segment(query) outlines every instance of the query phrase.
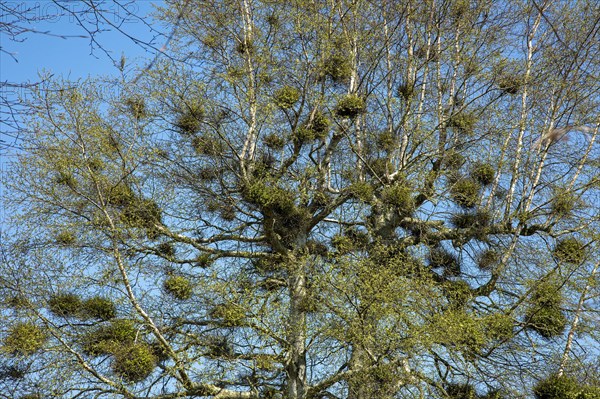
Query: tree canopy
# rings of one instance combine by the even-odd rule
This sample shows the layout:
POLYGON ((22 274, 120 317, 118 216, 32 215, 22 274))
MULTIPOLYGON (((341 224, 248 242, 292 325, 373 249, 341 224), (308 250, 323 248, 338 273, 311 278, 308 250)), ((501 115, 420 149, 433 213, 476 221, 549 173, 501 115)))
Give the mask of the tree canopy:
POLYGON ((587 399, 600 397, 599 353, 600 149, 597 143, 600 123, 600 5, 595 1, 494 2, 486 0, 376 2, 348 1, 175 0, 156 10, 158 19, 177 26, 167 56, 134 79, 49 80, 37 89, 19 157, 4 179, 11 218, 2 246, 0 357, 0 398, 144 398, 293 399, 492 398, 587 399))

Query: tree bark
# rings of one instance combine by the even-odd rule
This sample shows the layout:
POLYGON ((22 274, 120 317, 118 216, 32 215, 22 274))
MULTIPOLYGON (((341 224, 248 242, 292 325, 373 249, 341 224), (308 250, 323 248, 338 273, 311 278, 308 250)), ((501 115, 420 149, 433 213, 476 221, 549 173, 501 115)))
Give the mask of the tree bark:
MULTIPOLYGON (((306 313, 305 306, 307 294, 305 266, 305 259, 293 256, 291 260, 292 264, 288 282, 290 298, 287 341, 289 345, 285 367, 286 375, 286 394, 287 399, 299 399, 304 397, 306 386, 306 313)), ((305 237, 302 241, 306 241, 305 237)))

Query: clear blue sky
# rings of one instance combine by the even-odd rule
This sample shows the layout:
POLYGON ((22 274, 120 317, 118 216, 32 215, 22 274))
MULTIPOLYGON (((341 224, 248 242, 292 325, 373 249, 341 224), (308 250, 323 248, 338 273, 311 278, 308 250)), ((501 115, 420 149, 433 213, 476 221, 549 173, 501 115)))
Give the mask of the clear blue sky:
MULTIPOLYGON (((0 54, 0 81, 13 83, 38 81, 39 73, 44 71, 73 80, 90 76, 113 75, 119 73, 110 57, 118 61, 123 53, 126 57, 128 68, 138 65, 143 65, 153 58, 155 51, 135 42, 133 38, 152 44, 158 49, 165 43, 165 37, 158 34, 164 31, 163 27, 152 21, 149 15, 154 9, 153 4, 159 4, 163 2, 141 0, 136 1, 119 1, 127 6, 123 9, 112 1, 98 2, 104 10, 103 14, 113 26, 109 26, 105 21, 100 27, 107 30, 93 35, 101 47, 91 42, 89 35, 85 28, 92 30, 96 28, 94 22, 95 18, 92 13, 85 13, 84 3, 78 1, 60 2, 68 11, 62 10, 52 1, 8 1, 4 4, 25 11, 28 17, 37 20, 24 26, 36 31, 49 33, 27 33, 19 36, 17 41, 10 40, 6 32, 0 30, 0 45, 3 50, 0 54), (77 13, 82 18, 83 26, 69 11, 77 13), (71 36, 64 39, 58 36, 71 36), (137 17, 144 18, 145 23, 137 17), (74 36, 87 36, 83 38, 74 36), (103 49, 111 55, 106 54, 103 49)), ((10 138, 7 126, 2 126, 0 138, 9 142, 10 138)), ((18 93, 16 89, 5 89, 4 94, 13 98, 25 92, 18 93)), ((13 21, 10 17, 2 16, 4 24, 13 21)), ((0 157, 7 155, 6 151, 0 150, 0 157)))

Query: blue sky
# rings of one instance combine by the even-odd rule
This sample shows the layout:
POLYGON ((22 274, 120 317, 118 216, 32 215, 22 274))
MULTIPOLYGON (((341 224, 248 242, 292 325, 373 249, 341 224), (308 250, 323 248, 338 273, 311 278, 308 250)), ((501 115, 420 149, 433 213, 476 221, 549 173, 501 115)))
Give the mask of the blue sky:
MULTIPOLYGON (((33 83, 39 81, 39 74, 44 71, 51 73, 55 76, 75 80, 89 76, 108 75, 115 75, 119 73, 113 60, 120 60, 122 54, 126 56, 128 68, 137 65, 143 65, 151 60, 156 52, 150 47, 137 43, 134 39, 153 44, 158 49, 165 43, 165 38, 159 34, 163 27, 153 22, 149 15, 154 9, 153 4, 163 2, 138 0, 139 1, 119 1, 126 6, 121 8, 117 3, 110 1, 98 2, 104 9, 103 15, 108 19, 109 27, 105 20, 101 27, 108 30, 97 33, 94 37, 98 44, 92 42, 86 29, 95 30, 94 14, 85 12, 84 3, 79 1, 58 2, 66 8, 61 10, 54 1, 5 1, 4 5, 26 12, 27 17, 36 20, 25 27, 42 33, 27 33, 19 36, 17 41, 11 40, 4 30, 0 30, 0 45, 3 51, 0 52, 0 81, 13 83, 28 82, 33 83), (79 22, 70 12, 75 13, 82 18, 79 22), (69 36, 64 38, 58 36, 69 36)), ((26 91, 4 88, 4 94, 13 98, 19 95, 26 95, 26 91)), ((10 140, 10 133, 5 125, 0 132, 0 139, 10 140)), ((3 23, 11 22, 10 16, 2 15, 3 23)), ((2 151, 0 145, 0 157, 7 157, 7 150, 2 151)))

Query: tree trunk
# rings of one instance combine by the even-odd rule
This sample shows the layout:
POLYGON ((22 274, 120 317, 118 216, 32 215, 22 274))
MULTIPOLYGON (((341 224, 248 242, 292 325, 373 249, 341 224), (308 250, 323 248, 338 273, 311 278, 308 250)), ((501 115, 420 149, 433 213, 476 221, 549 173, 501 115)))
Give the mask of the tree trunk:
POLYGON ((304 307, 306 300, 307 293, 306 286, 306 277, 304 264, 305 260, 301 258, 298 259, 294 257, 292 260, 293 264, 288 281, 289 287, 290 302, 288 326, 289 330, 287 338, 289 345, 289 349, 286 361, 286 399, 298 399, 303 398, 305 394, 306 374, 306 311, 304 307))

